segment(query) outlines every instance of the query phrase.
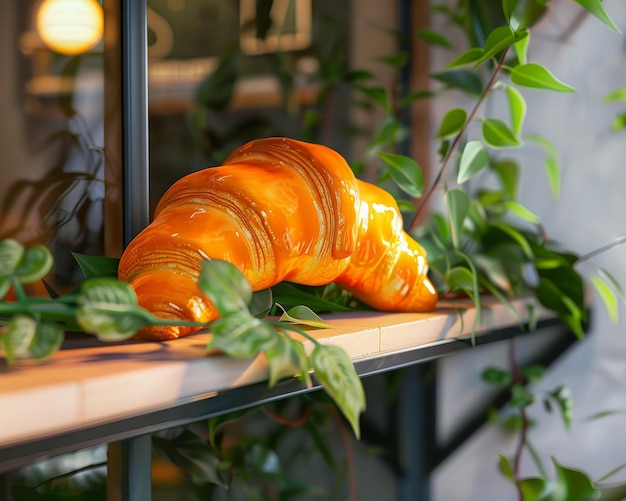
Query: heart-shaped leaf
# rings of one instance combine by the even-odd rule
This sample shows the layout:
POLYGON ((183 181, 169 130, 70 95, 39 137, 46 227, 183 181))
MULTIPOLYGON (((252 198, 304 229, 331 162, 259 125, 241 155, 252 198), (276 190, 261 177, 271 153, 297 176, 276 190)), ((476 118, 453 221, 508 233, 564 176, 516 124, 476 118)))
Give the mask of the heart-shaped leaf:
POLYGON ((416 198, 421 196, 423 192, 423 186, 424 184, 422 171, 417 162, 408 156, 383 152, 379 152, 378 155, 384 162, 388 169, 391 176, 400 189, 412 197, 416 198))
POLYGON ((355 372, 353 364, 342 348, 336 346, 316 344, 310 356, 310 362, 316 377, 324 387, 329 396, 333 399, 351 425, 357 440, 360 436, 359 415, 366 408, 365 396, 361 381, 355 372))
POLYGON ((49 250, 43 246, 39 245, 26 248, 14 272, 22 283, 27 284, 33 283, 43 278, 50 270, 53 264, 53 258, 49 250))
POLYGON ((206 260, 201 263, 201 270, 198 282, 200 288, 221 315, 241 311, 248 311, 248 305, 251 301, 252 297, 252 288, 249 282, 237 267, 229 262, 221 260, 206 260))

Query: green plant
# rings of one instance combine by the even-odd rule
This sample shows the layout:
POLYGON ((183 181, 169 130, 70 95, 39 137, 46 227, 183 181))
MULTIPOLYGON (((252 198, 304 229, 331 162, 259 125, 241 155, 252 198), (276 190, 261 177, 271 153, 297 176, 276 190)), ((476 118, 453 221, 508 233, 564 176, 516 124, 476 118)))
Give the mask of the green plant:
MULTIPOLYGON (((185 321, 175 322, 158 318, 138 305, 136 294, 130 285, 106 274, 117 269, 117 261, 100 257, 76 256, 86 278, 75 292, 53 297, 29 297, 22 286, 41 280, 52 266, 52 256, 44 246, 25 248, 17 241, 9 239, 0 242, 0 324, 1 328, 0 341, 4 355, 9 362, 23 358, 42 359, 52 355, 61 345, 64 331, 78 330, 95 335, 102 341, 118 341, 131 338, 141 327, 148 325, 189 325, 203 327, 208 325, 185 321), (8 300, 10 292, 16 300, 8 300)), ((274 385, 280 378, 296 376, 308 386, 312 386, 311 371, 341 409, 358 437, 359 433, 359 414, 366 406, 362 386, 350 360, 341 348, 323 345, 293 322, 314 327, 325 327, 324 322, 306 308, 291 309, 278 321, 260 319, 249 310, 254 295, 250 285, 241 272, 230 263, 214 260, 202 263, 198 285, 220 312, 220 317, 209 325, 213 335, 206 350, 219 350, 233 357, 253 357, 265 352, 269 368, 269 384, 274 385), (296 332, 314 344, 308 355, 302 343, 291 336, 290 332, 296 332)), ((262 313, 266 314, 272 306, 271 296, 261 293, 261 302, 266 303, 262 313)))
MULTIPOLYGON (((622 102, 626 102, 626 88, 620 88, 614 90, 606 95, 603 100, 605 103, 622 102)), ((612 126, 613 130, 616 132, 626 129, 626 112, 623 112, 616 115, 613 121, 612 126)))
MULTIPOLYGON (((378 158, 383 162, 379 182, 387 182, 399 197, 399 203, 411 220, 410 229, 427 249, 432 278, 443 297, 461 295, 469 297, 477 309, 476 324, 481 322, 481 295, 487 293, 509 306, 512 298, 526 297, 556 313, 577 337, 583 337, 587 320, 586 281, 593 285, 613 321, 618 322, 618 302, 624 299, 624 291, 609 271, 600 269, 585 277, 581 266, 599 253, 621 243, 621 239, 584 256, 563 249, 547 235, 539 217, 518 200, 519 179, 524 170, 515 157, 515 150, 530 141, 544 150, 546 179, 556 200, 560 195, 561 176, 558 151, 547 137, 525 132, 524 123, 528 111, 523 89, 571 93, 576 90, 560 80, 545 67, 527 59, 533 25, 544 15, 547 2, 506 0, 490 2, 458 1, 455 6, 436 5, 433 9, 466 35, 467 50, 451 55, 451 61, 444 70, 430 76, 441 84, 438 89, 382 89, 368 93, 387 114, 373 138, 366 163, 378 158), (468 108, 456 107, 445 113, 436 131, 440 164, 434 175, 432 184, 425 189, 421 169, 414 159, 396 152, 405 135, 402 110, 417 100, 436 98, 451 91, 461 92, 471 99, 468 108), (483 115, 484 104, 495 98, 506 101, 509 115, 483 115), (439 193, 443 212, 424 213, 439 193)), ((525 410, 538 399, 528 386, 537 380, 544 368, 535 366, 523 369, 518 366, 514 346, 511 342, 510 370, 504 371, 491 367, 483 375, 487 381, 506 386, 511 396, 511 407, 518 411, 503 423, 519 433, 519 445, 511 462, 501 457, 502 471, 512 482, 520 500, 616 499, 625 492, 622 485, 607 487, 591 480, 584 472, 570 469, 554 460, 555 480, 541 464, 528 438, 529 420, 525 410), (526 479, 521 472, 521 457, 526 450, 532 454, 541 476, 526 479)), ((559 408, 567 426, 571 420, 572 404, 567 387, 559 387, 542 399, 544 405, 559 408)), ((580 6, 612 29, 618 31, 600 1, 579 1, 580 6)), ((446 48, 454 48, 443 33, 423 31, 417 34, 432 44, 446 48)), ((624 101, 623 88, 606 95, 605 102, 624 101)), ((612 125, 615 132, 623 129, 623 116, 618 115, 612 125)))

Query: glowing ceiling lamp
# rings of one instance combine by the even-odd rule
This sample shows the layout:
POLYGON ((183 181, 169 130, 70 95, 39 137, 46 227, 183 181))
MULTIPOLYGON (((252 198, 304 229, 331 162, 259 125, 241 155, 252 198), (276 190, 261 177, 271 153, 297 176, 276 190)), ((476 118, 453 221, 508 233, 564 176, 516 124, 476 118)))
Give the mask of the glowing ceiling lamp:
POLYGON ((43 0, 39 8, 36 21, 38 33, 45 44, 51 49, 58 53, 70 55, 80 54, 94 47, 102 39, 103 27, 103 11, 97 0, 43 0))

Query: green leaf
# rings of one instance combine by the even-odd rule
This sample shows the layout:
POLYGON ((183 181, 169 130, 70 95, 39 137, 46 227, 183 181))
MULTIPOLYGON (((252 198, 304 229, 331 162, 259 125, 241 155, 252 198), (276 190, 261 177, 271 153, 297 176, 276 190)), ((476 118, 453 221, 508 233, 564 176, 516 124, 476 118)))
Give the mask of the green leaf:
POLYGON ((310 363, 315 372, 315 377, 320 381, 328 395, 332 398, 351 425, 357 440, 360 436, 359 417, 366 405, 363 387, 351 361, 342 348, 336 346, 316 344, 310 356, 310 363))
POLYGON ((276 341, 278 334, 272 325, 251 315, 246 311, 237 311, 223 315, 212 323, 211 330, 213 336, 206 348, 221 350, 234 358, 251 358, 272 347, 276 341))
POLYGON ((432 75, 433 78, 445 84, 449 88, 456 89, 477 97, 481 96, 483 91, 483 84, 480 78, 475 72, 469 70, 455 69, 436 73, 432 75))
POLYGON ((445 200, 446 204, 453 245, 456 249, 460 246, 461 238, 463 231, 463 226, 470 206, 467 194, 461 190, 457 189, 453 189, 448 191, 445 196, 445 200))
POLYGON ((626 102, 626 88, 620 88, 612 91, 606 94, 603 98, 603 102, 607 103, 619 101, 622 102, 626 102))
MULTIPOLYGON (((487 212, 483 206, 478 199, 475 199, 470 202, 470 207, 468 213, 469 220, 473 227, 472 232, 478 234, 483 234, 487 231, 488 227, 488 216, 487 212)), ((475 258, 477 255, 472 256, 475 258)))
POLYGON ((591 501, 600 499, 600 492, 588 476, 582 471, 564 467, 553 458, 553 461, 556 472, 556 481, 560 488, 562 493, 561 499, 565 501, 591 501))
POLYGON ((507 459, 503 456, 499 454, 499 468, 504 477, 510 480, 514 480, 515 476, 514 470, 507 459))
MULTIPOLYGON (((513 289, 503 264, 500 259, 481 254, 477 254, 472 256, 476 265, 484 276, 482 283, 487 288, 489 288, 492 294, 496 296, 497 292, 491 289, 490 285, 497 287, 501 291, 509 292, 513 289)), ((506 306, 508 302, 505 297, 500 301, 506 306)))
POLYGON ((528 134, 525 137, 543 147, 546 151, 548 155, 545 160, 545 166, 546 172, 553 197, 557 200, 560 198, 561 174, 559 164, 559 154, 553 143, 546 138, 535 134, 528 134))
POLYGON ((511 213, 520 218, 524 220, 533 224, 540 224, 541 220, 538 216, 518 202, 513 200, 512 200, 502 202, 502 206, 511 213))
POLYGON ((561 178, 559 165, 556 159, 552 157, 546 157, 545 162, 545 168, 552 194, 555 200, 558 200, 560 197, 561 178))
POLYGON ((524 425, 522 417, 518 414, 512 414, 503 419, 501 423, 502 427, 508 432, 518 434, 524 425))
POLYGON ((22 258, 25 251, 23 246, 17 240, 11 239, 7 239, 0 241, 0 276, 7 277, 12 275, 22 258))
POLYGON ((573 400, 571 390, 566 387, 562 386, 549 393, 549 397, 553 399, 557 404, 561 414, 565 427, 570 430, 573 417, 573 400))
POLYGON ((476 64, 480 64, 488 60, 520 40, 528 36, 528 31, 523 31, 513 32, 509 26, 502 26, 494 29, 487 37, 484 48, 484 53, 481 58, 477 60, 476 64))
POLYGON ((177 466, 197 481, 201 481, 221 486, 225 489, 229 486, 222 478, 220 470, 220 459, 211 448, 208 442, 188 429, 184 429, 178 436, 170 440, 157 436, 153 436, 152 440, 155 445, 163 451, 173 464, 177 466))
POLYGON ((358 70, 353 70, 346 73, 345 77, 346 81, 352 82, 356 82, 364 80, 368 80, 373 78, 373 74, 370 72, 365 70, 361 70, 357 69, 358 70))
POLYGON ((520 40, 519 40, 513 44, 513 47, 517 57, 519 64, 526 65, 528 61, 527 58, 528 48, 530 40, 530 36, 527 36, 520 40))
POLYGON ((613 121, 612 122, 612 130, 615 132, 619 132, 625 129, 626 129, 626 113, 622 114, 620 114, 614 117, 613 121))
POLYGON ((457 181, 460 185, 470 179, 485 168, 489 163, 489 156, 484 148, 483 144, 479 141, 470 141, 466 144, 461 156, 459 170, 457 178, 457 181))
POLYGON ((248 305, 251 301, 252 297, 252 288, 249 282, 237 267, 229 262, 221 260, 206 260, 201 263, 201 269, 198 284, 201 290, 215 307, 221 315, 241 311, 248 311, 248 305))
POLYGON ((610 416, 618 415, 622 415, 626 414, 626 409, 613 409, 611 410, 607 410, 596 413, 595 413, 587 418, 586 417, 586 421, 591 421, 597 419, 604 418, 610 416))
POLYGON ((149 312, 139 307, 136 294, 133 288, 127 283, 119 281, 111 277, 102 277, 85 280, 82 284, 76 299, 79 306, 76 310, 76 319, 86 332, 96 334, 102 341, 115 341, 128 339, 141 328, 151 323, 154 318, 149 312))
POLYGON ((521 492, 523 501, 566 501, 557 494, 555 496, 556 485, 555 483, 543 478, 533 477, 535 478, 526 478, 518 482, 518 485, 521 492))
POLYGON ((450 227, 447 219, 443 215, 438 213, 431 214, 431 230, 439 241, 446 247, 452 242, 452 237, 450 227))
POLYGON ((482 379, 486 382, 491 384, 507 386, 511 384, 513 380, 513 377, 510 371, 491 366, 483 370, 482 375, 482 379))
POLYGON ((255 316, 261 318, 265 317, 271 310, 274 303, 272 289, 268 288, 260 291, 253 292, 252 298, 249 307, 250 313, 255 316))
POLYGON ((5 297, 9 290, 11 285, 11 279, 8 277, 4 276, 0 276, 0 300, 1 300, 5 297))
POLYGON ((477 47, 473 47, 468 50, 456 58, 445 67, 449 69, 453 69, 461 67, 475 62, 483 56, 484 52, 482 48, 477 47))
POLYGON ((545 137, 537 134, 529 134, 525 135, 526 140, 527 139, 534 142, 542 147, 547 152, 549 156, 556 158, 560 157, 558 151, 552 142, 545 137))
POLYGON ((424 183, 422 170, 415 160, 407 156, 391 153, 379 152, 378 156, 382 159, 389 170, 391 176, 400 189, 412 197, 416 198, 421 196, 423 192, 423 187, 424 183))
POLYGON ((455 292, 465 292, 472 293, 474 286, 474 277, 471 271, 464 267, 454 267, 448 270, 445 275, 445 280, 449 287, 450 291, 455 292))
POLYGON ((546 5, 539 3, 535 0, 503 0, 503 7, 505 18, 512 30, 516 31, 527 28, 536 22, 544 13, 546 9, 546 5))
POLYGON ((516 242, 524 253, 531 260, 534 256, 532 249, 528 241, 522 233, 516 229, 508 225, 501 223, 497 222, 492 224, 492 227, 504 233, 509 236, 512 240, 516 242))
POLYGON ((526 381, 527 381, 531 384, 538 384, 541 380, 545 372, 545 367, 540 364, 533 364, 523 368, 522 373, 526 381))
POLYGON ((618 324, 619 318, 619 310, 617 297, 608 283, 601 277, 597 275, 591 276, 591 281, 603 302, 609 314, 610 319, 614 324, 618 324))
POLYGON ((289 309, 288 311, 284 311, 278 321, 286 321, 291 323, 304 325, 316 328, 332 328, 332 326, 319 317, 317 314, 308 307, 303 305, 299 305, 289 309))
POLYGON ((504 192, 509 199, 516 199, 519 180, 519 165, 514 160, 508 159, 504 159, 492 163, 490 167, 496 174, 500 180, 504 192))
POLYGON ((488 145, 495 148, 519 147, 523 144, 513 131, 501 120, 493 118, 488 118, 483 120, 482 131, 483 136, 488 145))
POLYGON ((0 337, 0 341, 7 361, 11 362, 17 359, 28 357, 30 345, 34 338, 37 328, 37 323, 33 318, 23 315, 15 315, 6 325, 4 332, 0 337))
POLYGON ((386 111, 390 113, 391 109, 389 102, 387 91, 381 87, 367 87, 362 85, 358 85, 357 88, 364 94, 382 107, 386 111))
POLYGON ((413 92, 401 100, 401 107, 405 107, 411 104, 416 101, 433 97, 435 96, 435 92, 428 90, 419 90, 414 92, 413 92))
POLYGON ((48 249, 41 245, 26 248, 17 266, 14 271, 20 282, 26 284, 33 283, 43 278, 50 270, 53 264, 53 259, 52 255, 48 249))
POLYGON ((213 448, 218 448, 217 438, 219 433, 225 430, 230 425, 242 420, 247 415, 258 410, 258 407, 253 407, 226 413, 208 419, 208 438, 209 442, 213 448))
POLYGON ((269 386, 272 387, 281 379, 308 372, 308 359, 303 344, 286 336, 275 336, 275 341, 272 346, 265 350, 269 371, 269 386))
POLYGON ((520 408, 530 406, 534 401, 534 395, 526 389, 523 385, 519 384, 514 384, 511 389, 511 406, 520 408))
POLYGON ((431 45, 448 48, 452 47, 450 43, 440 32, 432 30, 425 29, 421 29, 416 31, 416 35, 421 38, 427 42, 431 45))
POLYGON ((440 161, 443 161, 450 149, 450 141, 448 140, 443 140, 440 145, 440 146, 437 151, 440 161))
POLYGON ((370 158, 377 154, 380 151, 397 144, 408 137, 408 128, 393 116, 387 116, 382 121, 376 131, 373 142, 367 150, 367 157, 370 158))
POLYGON ((117 277, 119 261, 119 259, 115 258, 100 256, 95 256, 77 253, 73 252, 72 255, 86 278, 91 278, 107 276, 117 277))
POLYGON ((551 280, 543 276, 541 276, 538 287, 535 290, 536 295, 541 304, 557 313, 561 319, 565 322, 575 335, 580 338, 584 337, 584 332, 582 326, 582 321, 585 316, 585 311, 562 290, 564 283, 559 287, 551 280))
POLYGON ((466 110, 461 108, 455 108, 450 110, 449 110, 443 118, 435 137, 439 139, 444 139, 448 137, 453 136, 460 132, 466 124, 467 116, 466 110))
POLYGON ((600 499, 603 501, 623 501, 626 497, 626 483, 618 483, 617 485, 599 486, 601 493, 600 499))
POLYGON ((292 307, 303 305, 307 306, 314 311, 319 312, 346 311, 352 311, 348 306, 334 302, 306 290, 315 290, 311 288, 304 289, 287 282, 282 282, 272 287, 272 289, 275 303, 281 304, 284 308, 288 309, 292 307))
POLYGON ((511 72, 511 81, 516 84, 525 87, 537 89, 550 90, 560 92, 575 92, 574 88, 560 81, 548 70, 544 67, 536 63, 527 63, 513 68, 511 72))
POLYGON ((396 202, 400 211, 404 213, 414 214, 416 209, 415 205, 410 200, 402 199, 396 199, 396 202))
POLYGON ((577 3, 607 26, 617 33, 620 33, 620 31, 614 23, 604 8, 601 0, 573 0, 577 3))
POLYGON ((624 302, 626 302, 626 295, 621 285, 613 275, 609 271, 604 268, 598 268, 598 274, 608 282, 614 289, 622 300, 624 302))
POLYGON ((459 256, 464 260, 468 267, 469 276, 471 276, 472 282, 471 290, 465 290, 466 294, 471 298, 475 309, 475 318, 471 333, 473 345, 475 342, 475 326, 482 324, 482 309, 480 295, 478 277, 478 272, 472 259, 467 255, 461 252, 457 252, 459 256))
POLYGON ((408 59, 408 54, 403 51, 394 54, 377 58, 377 60, 386 64, 393 68, 398 69, 406 66, 408 59))
POLYGON ((64 337, 63 333, 59 327, 53 324, 47 323, 39 323, 32 343, 29 350, 29 358, 37 360, 42 360, 50 357, 59 350, 63 341, 64 337))
POLYGON ((516 137, 520 137, 522 130, 524 121, 526 114, 526 103, 521 93, 515 87, 507 86, 506 89, 506 93, 508 101, 513 133, 516 137))

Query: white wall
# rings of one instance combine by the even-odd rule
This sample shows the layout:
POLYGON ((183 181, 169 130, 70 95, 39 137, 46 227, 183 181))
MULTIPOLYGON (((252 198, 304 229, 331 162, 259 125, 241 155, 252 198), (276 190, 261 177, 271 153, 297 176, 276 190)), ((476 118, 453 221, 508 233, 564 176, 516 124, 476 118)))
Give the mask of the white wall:
MULTIPOLYGON (((563 183, 561 201, 555 202, 551 197, 543 170, 540 150, 530 147, 523 152, 522 201, 541 216, 549 235, 568 249, 584 254, 626 234, 626 131, 615 133, 611 131, 611 122, 615 114, 626 111, 626 104, 602 104, 602 97, 613 88, 626 87, 626 39, 610 30, 594 18, 588 15, 566 41, 558 41, 557 37, 582 9, 572 2, 558 0, 551 3, 551 12, 532 36, 530 58, 547 66, 559 78, 578 89, 575 95, 529 90, 522 91, 530 107, 524 131, 542 134, 553 141, 562 156, 563 183)), ((613 325, 599 302, 595 301, 591 335, 550 369, 539 390, 550 390, 562 384, 571 387, 574 399, 574 423, 571 431, 566 433, 558 415, 548 415, 534 405, 532 416, 541 422, 530 434, 531 441, 536 446, 550 471, 550 455, 568 466, 582 469, 596 479, 626 460, 626 310, 622 305, 620 325, 613 325), (592 421, 586 419, 597 412, 617 409, 624 413, 592 421)), ((516 444, 497 427, 489 425, 485 427, 452 458, 439 468, 434 478, 435 500, 447 501, 516 499, 516 493, 497 471, 497 454, 511 455, 516 444)), ((462 382, 453 379, 460 374, 480 385, 477 374, 485 364, 496 362, 491 359, 465 361, 462 356, 447 360, 444 366, 443 408, 450 410, 465 396, 462 382)), ((580 270, 585 274, 602 266, 610 271, 626 286, 626 245, 605 253, 580 270)), ((603 4, 621 30, 626 33, 626 3, 622 0, 605 0, 603 4)), ((433 65, 440 68, 451 57, 437 51, 433 65)), ((527 475, 536 474, 532 463, 527 456, 522 471, 527 475)), ((626 471, 622 471, 614 479, 626 481, 626 471)))

